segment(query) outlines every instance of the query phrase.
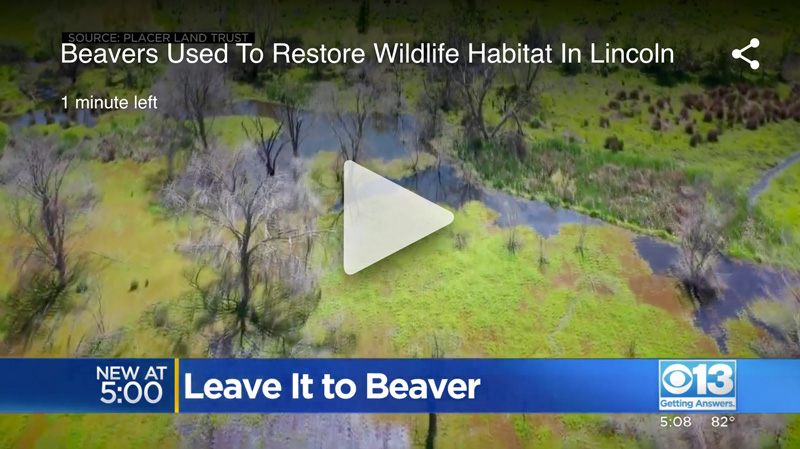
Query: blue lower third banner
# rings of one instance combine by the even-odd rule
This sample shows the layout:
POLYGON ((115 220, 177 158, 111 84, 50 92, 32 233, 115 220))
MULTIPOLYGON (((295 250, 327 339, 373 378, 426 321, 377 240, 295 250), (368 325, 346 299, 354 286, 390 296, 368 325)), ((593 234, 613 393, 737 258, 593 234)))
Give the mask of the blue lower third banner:
POLYGON ((800 360, 644 359, 291 359, 269 360, 241 359, 27 359, 0 358, 0 413, 432 413, 666 413, 685 412, 800 413, 800 360))

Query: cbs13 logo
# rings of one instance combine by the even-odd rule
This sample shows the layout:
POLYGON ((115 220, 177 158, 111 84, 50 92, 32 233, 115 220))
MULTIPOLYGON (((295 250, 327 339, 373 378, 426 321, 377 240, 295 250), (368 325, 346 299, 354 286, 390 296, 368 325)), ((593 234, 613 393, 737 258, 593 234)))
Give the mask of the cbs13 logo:
POLYGON ((735 397, 736 365, 736 360, 663 360, 659 362, 660 374, 661 397, 673 397, 677 398, 686 397, 735 397))

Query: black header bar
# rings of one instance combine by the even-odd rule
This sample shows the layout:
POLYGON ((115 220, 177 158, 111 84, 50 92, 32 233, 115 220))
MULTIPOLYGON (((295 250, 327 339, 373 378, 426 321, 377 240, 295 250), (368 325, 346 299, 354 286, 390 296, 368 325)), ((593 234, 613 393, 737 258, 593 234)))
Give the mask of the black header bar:
POLYGON ((255 32, 225 32, 218 32, 62 32, 62 43, 85 44, 180 44, 220 44, 255 43, 255 32))

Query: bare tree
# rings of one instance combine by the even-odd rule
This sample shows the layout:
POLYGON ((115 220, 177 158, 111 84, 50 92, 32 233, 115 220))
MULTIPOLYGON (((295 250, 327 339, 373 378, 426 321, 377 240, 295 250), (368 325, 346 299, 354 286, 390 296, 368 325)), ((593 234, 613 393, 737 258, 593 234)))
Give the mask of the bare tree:
POLYGON ((169 65, 164 76, 154 89, 160 98, 160 106, 159 111, 168 118, 177 121, 190 121, 195 138, 199 140, 204 151, 209 150, 209 138, 213 123, 214 115, 222 111, 228 103, 229 93, 226 83, 224 69, 221 65, 213 63, 205 64, 197 64, 180 63, 169 65))
POLYGON ((185 122, 166 117, 157 117, 157 119, 152 121, 152 125, 153 133, 157 146, 166 158, 167 166, 166 171, 167 177, 167 181, 172 181, 175 171, 176 160, 182 151, 187 151, 191 148, 194 137, 192 126, 185 122))
MULTIPOLYGON (((148 8, 143 8, 138 5, 121 2, 103 9, 102 29, 111 33, 122 29, 131 32, 142 32, 153 28, 152 11, 148 8)), ((110 58, 105 65, 106 71, 106 86, 112 85, 112 79, 113 71, 120 67, 124 74, 123 82, 127 88, 134 88, 140 86, 139 79, 154 67, 152 65, 140 60, 134 63, 120 63, 121 61, 110 58)), ((116 51, 117 48, 141 48, 144 44, 133 44, 129 43, 123 44, 107 43, 106 48, 116 51)), ((69 31, 74 31, 73 26, 69 26, 69 31)))
POLYGON ((698 305, 716 298, 718 291, 714 270, 718 256, 724 248, 724 240, 722 236, 724 227, 724 221, 711 205, 701 202, 694 202, 683 207, 678 225, 678 234, 680 238, 680 258, 678 269, 684 285, 691 297, 698 305))
POLYGON ((309 306, 318 295, 304 258, 296 254, 315 232, 313 217, 302 212, 312 209, 306 193, 302 190, 295 176, 270 176, 252 151, 231 151, 216 149, 210 152, 195 155, 182 177, 169 185, 164 195, 168 206, 202 216, 208 224, 190 240, 190 249, 216 272, 217 282, 203 286, 199 272, 192 278, 192 284, 202 300, 205 316, 197 325, 214 330, 218 318, 226 319, 219 340, 222 353, 229 354, 232 342, 244 348, 248 342, 257 342, 263 337, 286 338, 307 315, 309 306))
MULTIPOLYGON (((462 58, 458 63, 448 66, 448 75, 453 83, 457 87, 466 108, 466 122, 468 129, 477 131, 482 139, 489 140, 500 127, 490 130, 485 121, 485 114, 484 109, 487 97, 493 87, 497 73, 496 67, 492 64, 469 64, 466 58, 462 58)), ((508 118, 504 117, 503 124, 508 118)))
POLYGON ((24 134, 13 137, 3 160, 3 171, 13 184, 10 217, 17 230, 24 236, 21 240, 27 243, 25 256, 23 260, 17 285, 3 300, 0 306, 0 320, 6 330, 5 341, 12 345, 19 339, 29 342, 31 336, 41 329, 47 320, 68 306, 68 288, 74 279, 80 258, 72 256, 71 252, 78 229, 74 224, 76 216, 91 205, 93 199, 91 185, 66 180, 75 156, 73 151, 64 151, 58 144, 55 138, 33 134, 24 134))
POLYGON ((390 109, 391 113, 398 116, 403 112, 406 103, 405 98, 405 65, 396 62, 391 65, 391 75, 392 75, 390 84, 392 93, 394 98, 390 109))
MULTIPOLYGON (((241 15, 242 28, 255 33, 255 40, 254 47, 261 49, 264 52, 265 60, 271 60, 269 49, 269 45, 278 24, 278 20, 280 13, 277 2, 273 0, 243 0, 240 10, 244 12, 241 15)), ((252 81, 257 81, 261 64, 252 62, 249 65, 248 78, 252 81)))
POLYGON ((447 78, 444 74, 440 65, 431 64, 426 66, 424 74, 422 78, 422 93, 418 96, 416 105, 417 113, 417 127, 420 133, 420 137, 426 142, 430 142, 440 135, 443 114, 442 109, 446 107, 447 85, 447 78))
POLYGON ((422 148, 422 141, 421 130, 412 125, 411 129, 407 129, 402 120, 399 120, 398 130, 398 134, 401 143, 404 149, 404 153, 408 155, 408 167, 410 168, 413 175, 417 174, 422 168, 421 164, 422 148))
POLYGON ((369 118, 380 110, 380 103, 384 88, 379 67, 374 65, 364 65, 351 70, 346 77, 347 87, 341 90, 329 85, 323 86, 318 94, 318 98, 331 121, 331 127, 339 143, 341 157, 345 160, 357 161, 364 147, 364 136, 369 118))
MULTIPOLYGON (((517 129, 521 134, 522 126, 520 120, 531 113, 536 104, 536 97, 535 84, 543 64, 535 63, 520 63, 508 65, 508 73, 512 84, 498 89, 500 110, 508 112, 510 118, 516 125, 517 129)), ((522 43, 526 44, 531 48, 542 48, 549 43, 538 19, 524 34, 521 39, 522 43)))
MULTIPOLYGON (((456 351, 459 344, 459 341, 451 335, 434 333, 431 337, 430 358, 435 359, 442 359, 448 357, 448 354, 456 351)), ((438 413, 428 413, 428 426, 426 436, 425 449, 434 449, 438 430, 438 413)))
MULTIPOLYGON (((781 281, 769 295, 770 303, 766 310, 756 307, 752 307, 750 312, 756 321, 769 329, 762 339, 753 343, 753 348, 760 356, 768 358, 800 358, 800 272, 785 269, 779 276, 781 281)), ((788 246, 794 243, 787 239, 783 243, 788 246)), ((794 266, 797 266, 797 261, 794 261, 794 266)))
POLYGON ((62 32, 68 27, 70 19, 68 11, 60 8, 53 8, 45 11, 41 14, 36 31, 36 35, 37 41, 42 51, 50 58, 56 58, 60 55, 61 39, 62 32))
POLYGON ((281 99, 281 115, 286 125, 286 129, 293 156, 298 158, 301 145, 306 136, 309 127, 312 123, 307 123, 308 116, 304 114, 302 110, 305 105, 300 86, 289 85, 285 89, 281 99))
MULTIPOLYGON (((513 84, 525 94, 532 95, 534 85, 543 64, 519 64, 512 70, 513 84)), ((543 48, 549 43, 542 26, 538 19, 525 31, 521 39, 522 43, 526 44, 531 48, 543 48)))
POLYGON ((176 16, 175 18, 181 28, 190 31, 211 31, 224 30, 227 24, 230 14, 233 9, 233 2, 217 0, 209 0, 201 3, 193 2, 191 3, 178 1, 173 12, 176 16))
MULTIPOLYGON (((426 440, 425 449, 435 449, 435 443, 438 425, 438 413, 428 413, 428 428, 426 434, 426 440)), ((445 357, 445 350, 440 343, 438 336, 434 334, 432 338, 432 351, 431 358, 437 359, 441 359, 445 357)))
POLYGON ((249 122, 252 126, 253 130, 248 129, 244 120, 240 123, 247 138, 254 144, 258 156, 265 168, 268 175, 273 177, 276 172, 278 158, 284 147, 286 142, 281 139, 281 134, 284 124, 282 121, 278 123, 277 127, 267 134, 265 131, 263 122, 259 116, 255 115, 250 117, 249 122))
POLYGON ((61 41, 62 32, 69 31, 82 31, 88 28, 93 28, 95 24, 86 23, 91 15, 68 10, 60 7, 55 7, 45 11, 37 20, 38 26, 36 30, 37 41, 41 44, 42 49, 48 57, 57 60, 60 73, 68 77, 73 85, 77 81, 79 66, 79 62, 67 63, 62 62, 61 55, 61 41))
POLYGON ((59 289, 66 288, 71 276, 69 258, 71 248, 72 226, 75 217, 86 207, 91 204, 92 194, 90 185, 67 188, 65 179, 73 163, 75 156, 75 151, 61 149, 55 137, 30 134, 15 136, 8 148, 4 164, 14 179, 16 188, 12 203, 11 218, 18 230, 26 235, 33 244, 29 256, 47 265, 57 276, 59 289))
POLYGON ((468 129, 475 131, 483 140, 490 140, 496 137, 510 119, 516 121, 518 113, 530 104, 531 96, 527 95, 515 88, 505 88, 498 91, 498 99, 493 105, 499 115, 499 120, 491 125, 486 123, 485 114, 488 97, 497 83, 502 69, 499 65, 487 63, 469 63, 467 58, 461 58, 460 62, 450 65, 446 65, 448 75, 460 94, 465 108, 466 117, 465 118, 468 129))
MULTIPOLYGON (((499 92, 498 101, 493 106, 498 112, 499 120, 491 126, 485 121, 485 113, 490 94, 498 85, 506 69, 504 65, 470 60, 466 57, 461 57, 456 63, 444 65, 449 82, 457 92, 465 109, 465 123, 467 130, 483 140, 491 140, 503 129, 509 120, 516 120, 517 112, 526 107, 530 99, 528 95, 521 95, 517 89, 504 89, 499 92)), ((486 42, 481 14, 474 2, 466 2, 462 5, 458 5, 445 20, 444 37, 450 47, 459 49, 460 55, 467 55, 469 43, 486 42)))

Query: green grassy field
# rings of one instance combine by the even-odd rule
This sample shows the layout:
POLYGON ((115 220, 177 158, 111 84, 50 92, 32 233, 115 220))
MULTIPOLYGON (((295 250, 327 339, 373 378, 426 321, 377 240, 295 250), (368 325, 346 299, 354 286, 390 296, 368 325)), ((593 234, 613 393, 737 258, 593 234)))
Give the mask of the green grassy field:
POLYGON ((501 357, 618 357, 627 356, 632 344, 639 356, 673 356, 690 353, 710 355, 718 353, 706 336, 696 332, 687 318, 688 304, 684 304, 669 280, 652 276, 645 263, 636 257, 629 232, 609 227, 587 227, 583 257, 574 250, 581 236, 579 226, 567 226, 555 237, 542 241, 529 229, 501 230, 492 225, 493 214, 477 203, 471 203, 458 212, 454 224, 427 241, 365 270, 361 276, 349 277, 336 270, 325 278, 324 300, 317 312, 317 316, 349 323, 359 339, 357 354, 375 356, 425 356, 431 338, 439 333, 460 343, 452 356, 501 357), (513 231, 520 247, 514 255, 507 250, 507 240, 513 231), (648 329, 653 322, 661 323, 659 331, 648 329), (459 239, 466 242, 465 248, 458 249, 459 239), (539 260, 542 256, 548 261, 540 268, 539 260))
POLYGON ((175 447, 178 441, 174 429, 174 418, 169 415, 126 415, 122 414, 94 415, 41 415, 4 415, 0 421, 0 447, 23 449, 56 449, 76 447, 98 449, 113 447, 128 449, 135 449, 147 447, 175 447))
MULTIPOLYGON (((565 77, 551 71, 545 72, 540 84, 542 89, 540 118, 544 126, 527 130, 533 139, 564 138, 565 134, 592 147, 601 149, 607 136, 616 135, 623 139, 625 152, 661 158, 689 168, 700 168, 722 178, 736 178, 743 190, 756 181, 762 173, 793 153, 800 151, 800 126, 792 120, 769 124, 755 131, 746 130, 742 125, 730 126, 726 124, 717 143, 704 141, 695 147, 690 146, 690 136, 685 133, 683 125, 668 124, 669 128, 663 131, 653 131, 651 127, 654 115, 647 111, 649 104, 643 101, 623 103, 621 112, 609 111, 606 107, 618 92, 640 89, 639 96, 650 95, 653 103, 658 97, 670 97, 675 115, 681 110, 680 97, 688 93, 700 93, 704 89, 695 82, 669 87, 660 86, 641 72, 624 69, 607 77, 601 77, 594 74, 583 74, 573 77, 565 77), (608 128, 599 127, 600 117, 609 118, 610 124, 608 128)), ((717 120, 705 124, 702 112, 691 109, 690 118, 697 122, 696 129, 704 136, 717 126, 717 120)))
MULTIPOLYGON (((131 161, 117 161, 106 164, 91 162, 74 176, 90 179, 99 195, 99 202, 86 217, 86 226, 77 240, 73 253, 86 259, 88 264, 86 281, 90 290, 98 298, 88 298, 58 326, 52 342, 44 347, 43 342, 30 348, 29 355, 48 355, 71 356, 80 342, 90 340, 99 334, 95 318, 101 303, 103 320, 108 331, 122 329, 134 323, 151 304, 176 296, 187 287, 181 271, 189 266, 184 258, 175 252, 175 247, 186 233, 186 226, 150 210, 154 208, 150 183, 162 168, 160 164, 137 164, 131 161), (137 281, 142 288, 129 292, 132 281, 137 281)), ((3 286, 7 288, 14 284, 13 251, 7 251, 0 255, 0 265, 6 267, 3 286)), ((134 340, 136 344, 130 355, 165 354, 161 349, 148 347, 149 340, 134 340)), ((4 225, 3 247, 15 248, 26 243, 4 225)))
POLYGON ((5 116, 15 116, 24 113, 28 110, 33 108, 34 104, 29 98, 25 96, 21 90, 18 82, 19 70, 15 69, 10 66, 0 65, 0 100, 0 117, 5 116))
MULTIPOLYGON (((363 271, 359 276, 345 276, 338 267, 324 276, 323 299, 307 328, 317 345, 334 348, 333 355, 344 357, 431 357, 435 344, 449 357, 720 357, 719 350, 711 339, 693 327, 688 314, 691 308, 678 292, 670 279, 652 275, 646 263, 634 255, 630 232, 611 227, 593 227, 586 230, 583 256, 574 250, 582 233, 579 226, 565 226, 559 235, 543 241, 543 252, 539 238, 529 229, 506 230, 492 225, 494 214, 475 202, 456 212, 454 224, 428 238, 424 245, 413 246, 363 271), (510 233, 515 232, 519 248, 513 255, 506 249, 510 233), (542 253, 548 263, 540 265, 542 253)), ((602 416, 528 416, 514 415, 474 416, 448 415, 441 417, 439 447, 589 447, 606 448, 637 447, 632 441, 604 433, 602 416)), ((728 325, 732 336, 731 357, 754 357, 750 344, 762 336, 749 322, 736 320, 728 325)), ((425 417, 391 417, 423 432, 426 427, 425 417)))
POLYGON ((759 198, 757 206, 771 223, 785 235, 790 244, 797 246, 800 241, 800 163, 795 163, 773 179, 768 187, 759 198))

